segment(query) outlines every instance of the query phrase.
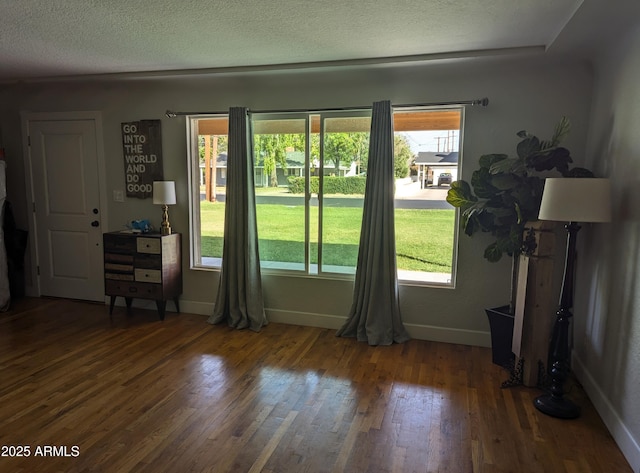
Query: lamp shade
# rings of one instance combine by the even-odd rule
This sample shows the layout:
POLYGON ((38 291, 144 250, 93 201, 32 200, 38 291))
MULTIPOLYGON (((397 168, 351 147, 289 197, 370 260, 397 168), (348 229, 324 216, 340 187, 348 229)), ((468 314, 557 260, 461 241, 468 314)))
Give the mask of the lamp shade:
POLYGON ((176 204, 175 181, 153 181, 153 204, 172 205, 176 204))
POLYGON ((602 178, 546 178, 539 215, 540 220, 575 222, 608 222, 611 218, 610 180, 602 178))

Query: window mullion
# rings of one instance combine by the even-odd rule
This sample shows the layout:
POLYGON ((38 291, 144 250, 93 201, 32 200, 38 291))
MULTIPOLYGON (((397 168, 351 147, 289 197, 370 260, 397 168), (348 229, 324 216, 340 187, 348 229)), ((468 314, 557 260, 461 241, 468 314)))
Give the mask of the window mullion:
POLYGON ((318 198, 318 231, 317 254, 318 274, 322 274, 322 253, 323 255, 322 246, 323 224, 324 182, 324 161, 325 139, 325 118, 322 114, 320 117, 319 155, 318 198))
POLYGON ((309 116, 307 114, 305 125, 305 166, 304 170, 305 182, 305 207, 304 211, 305 219, 305 228, 304 232, 305 238, 304 252, 305 266, 305 271, 308 275, 310 272, 310 204, 311 199, 310 178, 311 130, 311 122, 309 116))

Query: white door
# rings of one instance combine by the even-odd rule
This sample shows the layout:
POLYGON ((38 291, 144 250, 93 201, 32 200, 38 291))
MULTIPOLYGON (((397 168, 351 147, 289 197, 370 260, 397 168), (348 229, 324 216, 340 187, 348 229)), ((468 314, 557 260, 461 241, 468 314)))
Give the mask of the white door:
POLYGON ((33 200, 39 287, 41 295, 96 301, 104 301, 102 240, 98 154, 97 125, 94 119, 62 120, 39 120, 29 119, 27 123, 33 200))

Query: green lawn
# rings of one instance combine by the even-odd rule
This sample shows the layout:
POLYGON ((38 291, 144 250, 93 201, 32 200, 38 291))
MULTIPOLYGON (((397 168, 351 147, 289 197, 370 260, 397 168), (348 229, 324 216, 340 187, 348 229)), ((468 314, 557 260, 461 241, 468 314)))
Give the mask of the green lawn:
MULTIPOLYGON (((451 273, 455 210, 425 210, 395 209, 396 233, 396 246, 398 269, 417 271, 451 273)), ((304 206, 294 206, 260 204, 256 206, 258 221, 259 247, 261 261, 304 262, 304 206)), ((325 209, 323 217, 323 265, 356 266, 362 213, 362 209, 329 207, 325 209)), ((202 245, 202 256, 221 257, 224 222, 224 204, 219 203, 201 202, 202 245)), ((317 263, 317 224, 311 230, 311 263, 317 263)), ((317 222, 318 208, 310 207, 311 222, 317 222)))

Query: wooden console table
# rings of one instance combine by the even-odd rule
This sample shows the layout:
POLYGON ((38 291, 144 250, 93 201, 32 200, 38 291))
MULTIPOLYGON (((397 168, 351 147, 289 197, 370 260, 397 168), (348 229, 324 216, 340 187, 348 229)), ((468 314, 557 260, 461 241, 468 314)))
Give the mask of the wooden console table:
POLYGON ((103 233, 104 262, 105 294, 110 297, 109 313, 111 317, 116 298, 120 296, 125 298, 127 309, 130 309, 133 298, 150 299, 155 300, 160 319, 164 320, 167 299, 172 299, 179 314, 179 297, 182 292, 181 235, 139 234, 120 232, 103 233))

